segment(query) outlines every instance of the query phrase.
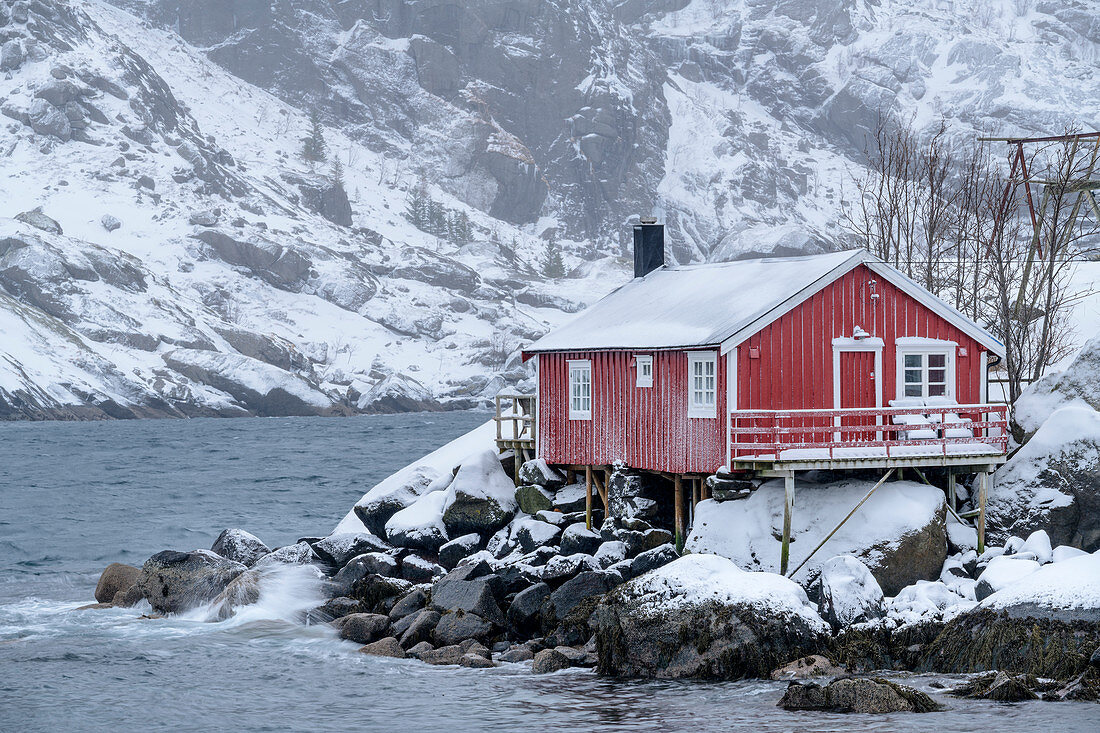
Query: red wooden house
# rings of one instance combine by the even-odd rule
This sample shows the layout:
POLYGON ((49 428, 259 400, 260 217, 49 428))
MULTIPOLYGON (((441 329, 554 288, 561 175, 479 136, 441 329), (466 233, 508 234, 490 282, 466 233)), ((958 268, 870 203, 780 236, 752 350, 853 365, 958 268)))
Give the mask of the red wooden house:
POLYGON ((693 477, 741 470, 764 471, 920 465, 987 467, 1002 460, 1007 444, 1004 406, 986 405, 987 369, 1004 355, 1002 344, 977 324, 892 267, 860 249, 810 256, 665 267, 662 225, 647 222, 635 227, 635 278, 527 348, 523 357, 537 361, 537 455, 551 464, 572 467, 623 465, 636 469, 693 477))

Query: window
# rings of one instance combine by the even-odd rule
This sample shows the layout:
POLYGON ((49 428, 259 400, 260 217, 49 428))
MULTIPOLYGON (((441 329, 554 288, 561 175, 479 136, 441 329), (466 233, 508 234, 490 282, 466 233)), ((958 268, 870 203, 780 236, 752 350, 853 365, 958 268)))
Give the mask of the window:
POLYGON ((635 360, 636 368, 636 387, 653 387, 653 356, 636 356, 635 360))
POLYGON ((714 353, 696 353, 688 355, 689 362, 688 367, 689 417, 712 418, 716 416, 717 372, 717 359, 714 353))
POLYGON ((953 342, 937 341, 930 339, 898 338, 898 373, 897 396, 911 398, 954 397, 955 365, 955 351, 957 347, 953 342))
POLYGON ((569 419, 591 419, 592 388, 591 381, 591 363, 587 360, 568 361, 569 379, 569 419))

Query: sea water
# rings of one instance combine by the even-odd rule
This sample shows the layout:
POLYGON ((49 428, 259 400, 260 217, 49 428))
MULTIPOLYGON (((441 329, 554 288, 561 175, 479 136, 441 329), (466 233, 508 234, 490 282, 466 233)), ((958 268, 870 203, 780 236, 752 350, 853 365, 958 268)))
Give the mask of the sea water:
POLYGON ((136 609, 74 610, 92 601, 98 575, 110 561, 139 565, 157 550, 207 548, 224 527, 242 527, 274 546, 328 533, 361 495, 382 477, 488 419, 482 412, 347 418, 212 419, 87 423, 0 423, 0 731, 106 730, 240 731, 583 731, 587 730, 808 731, 1100 731, 1100 704, 998 703, 953 700, 933 687, 958 679, 940 676, 893 677, 932 694, 949 709, 938 714, 861 716, 785 712, 775 707, 786 684, 771 682, 616 681, 577 669, 537 677, 523 664, 478 671, 363 655, 324 626, 303 627, 295 619, 320 599, 315 579, 298 567, 277 571, 263 578, 259 602, 218 623, 208 608, 165 619, 141 618, 144 603, 136 609))

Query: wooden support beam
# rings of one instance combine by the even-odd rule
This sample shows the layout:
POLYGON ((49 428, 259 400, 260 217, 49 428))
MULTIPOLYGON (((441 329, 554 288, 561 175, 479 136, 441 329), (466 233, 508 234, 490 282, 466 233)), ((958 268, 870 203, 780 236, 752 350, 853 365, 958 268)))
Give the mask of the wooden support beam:
POLYGON ((566 469, 566 481, 567 485, 571 485, 576 483, 576 471, 573 469, 566 469))
POLYGON ((987 495, 989 479, 989 473, 986 471, 982 471, 977 474, 976 481, 978 485, 978 506, 977 525, 978 555, 985 553, 985 523, 987 495))
POLYGON ((584 466, 584 526, 592 530, 592 466, 584 466))
POLYGON ((710 500, 710 490, 709 485, 705 479, 700 479, 701 483, 701 494, 702 500, 710 500))
POLYGON ((697 479, 692 479, 692 516, 694 517, 695 508, 701 499, 700 496, 701 492, 700 481, 697 479))
POLYGON ((791 519, 793 511, 794 497, 794 476, 793 472, 789 472, 784 478, 785 486, 784 509, 784 516, 782 536, 780 575, 786 575, 789 559, 789 549, 791 529, 791 519))
POLYGON ((604 509, 605 517, 609 516, 609 501, 608 497, 610 478, 610 470, 604 468, 602 480, 597 475, 597 486, 604 509))
POLYGON ((682 481, 682 475, 676 474, 673 479, 674 485, 675 536, 675 540, 677 548, 682 547, 686 528, 684 518, 684 507, 682 481))
POLYGON ((958 509, 957 504, 957 489, 956 474, 952 471, 948 471, 948 485, 949 505, 953 512, 957 514, 958 509))

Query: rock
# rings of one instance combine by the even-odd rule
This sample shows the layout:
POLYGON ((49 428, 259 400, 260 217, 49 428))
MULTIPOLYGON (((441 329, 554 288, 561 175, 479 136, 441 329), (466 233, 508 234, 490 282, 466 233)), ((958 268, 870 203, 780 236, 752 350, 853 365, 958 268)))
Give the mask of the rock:
POLYGON ((257 568, 278 565, 306 564, 313 561, 316 556, 308 542, 300 542, 294 545, 286 546, 273 551, 256 561, 253 567, 257 568))
POLYGON ((221 556, 241 563, 249 567, 253 565, 261 558, 270 553, 270 549, 260 540, 252 534, 240 529, 226 529, 221 532, 212 545, 211 550, 221 556))
POLYGON ((881 678, 863 678, 845 677, 832 681, 826 687, 810 682, 792 681, 777 706, 789 710, 807 710, 854 713, 932 712, 940 710, 940 706, 926 694, 912 688, 897 684, 881 678))
MULTIPOLYGON (((1097 377, 1100 372, 1100 333, 1085 343, 1067 367, 1060 372, 1048 373, 1024 390, 1013 406, 1012 420, 1021 430, 1026 444, 1059 409, 1068 406, 1084 409, 1100 410, 1100 381, 1097 377)), ((1081 434, 1063 433, 1063 440, 1072 442, 1081 434)), ((1048 433, 1057 431, 1057 424, 1070 416, 1062 415, 1048 433)), ((1063 540, 1052 534, 1052 539, 1057 543, 1063 540)), ((999 475, 1011 462, 998 470, 999 475)))
POLYGON ((834 664, 826 657, 819 655, 811 655, 796 660, 773 671, 769 677, 774 680, 781 680, 804 679, 812 677, 829 676, 837 676, 844 673, 844 669, 834 664))
POLYGON ((679 555, 673 545, 669 544, 657 547, 641 553, 630 561, 630 578, 636 578, 650 571, 664 566, 677 559, 679 555))
POLYGON ((1033 560, 1011 556, 1000 556, 991 559, 982 573, 978 576, 975 588, 975 596, 978 601, 982 601, 999 590, 1037 571, 1040 567, 1039 563, 1033 560))
POLYGON ((560 512, 551 510, 543 510, 536 513, 535 518, 548 523, 561 527, 571 523, 566 515, 560 512))
POLYGON ((63 79, 52 78, 35 91, 35 97, 46 101, 55 107, 62 108, 68 103, 80 99, 83 95, 81 88, 71 81, 63 79))
POLYGON ((112 215, 106 213, 100 220, 102 227, 109 232, 117 231, 122 225, 121 221, 112 215))
POLYGON ((408 649, 420 643, 431 641, 433 637, 433 632, 441 618, 441 613, 428 609, 422 609, 402 619, 393 625, 394 633, 399 635, 402 647, 408 649))
POLYGON ((562 555, 571 555, 579 553, 592 556, 602 543, 602 538, 598 533, 588 529, 584 523, 576 523, 567 527, 562 534, 560 545, 562 555))
POLYGON ((15 217, 17 220, 27 224, 40 230, 55 234, 63 234, 62 227, 57 221, 46 215, 42 211, 42 207, 39 206, 29 211, 22 212, 15 217))
POLYGON ((600 674, 633 677, 737 679, 747 677, 765 677, 788 660, 822 652, 829 644, 829 626, 821 619, 801 588, 789 579, 768 573, 745 573, 729 560, 713 555, 688 555, 612 590, 598 605, 594 615, 600 674))
POLYGON ((505 619, 496 602, 488 577, 479 577, 468 580, 459 579, 456 574, 461 572, 461 567, 439 580, 432 588, 431 599, 431 607, 442 612, 452 612, 459 611, 475 614, 500 626, 504 625, 505 619))
MULTIPOLYGON (((585 571, 567 581, 552 593, 542 607, 541 614, 544 630, 549 630, 566 620, 583 602, 596 596, 601 596, 611 590, 617 583, 610 574, 604 571, 585 571)), ((583 620, 587 621, 587 614, 583 620)), ((594 603, 590 604, 594 608, 594 603)))
POLYGON ((507 663, 519 663, 532 660, 535 654, 529 648, 522 646, 517 646, 503 652, 497 657, 497 661, 507 663))
MULTIPOLYGON (((794 576, 796 581, 809 583, 829 556, 853 555, 867 566, 887 597, 920 580, 937 580, 947 557, 946 508, 943 491, 915 481, 891 481, 880 487, 794 576)), ((784 492, 783 480, 767 480, 746 499, 732 502, 701 501, 696 507, 693 529, 685 542, 685 550, 692 553, 714 553, 733 560, 741 569, 777 572, 780 565, 784 492)), ((874 483, 863 478, 817 483, 812 476, 796 481, 797 513, 808 521, 793 520, 789 567, 796 568, 866 494, 874 483)))
POLYGON ((430 561, 416 555, 406 555, 401 562, 401 577, 415 583, 427 583, 443 575, 445 571, 442 567, 430 561))
MULTIPOLYGON (((1100 413, 1084 406, 1069 406, 1056 410, 1042 425, 1030 440, 997 471, 987 499, 987 543, 1000 544, 1012 536, 1028 536, 1038 530, 1046 530, 1050 544, 1074 546, 1090 552, 1100 549, 1100 413)), ((1093 361, 1100 359, 1100 340, 1095 339, 1087 345, 1093 361)), ((1084 380, 1087 374, 1082 371, 1078 376, 1084 380)), ((1100 386, 1093 386, 1099 396, 1100 386)), ((1096 381, 1095 374, 1087 378, 1096 381)))
POLYGON ((486 640, 491 636, 497 625, 475 613, 458 611, 451 613, 444 614, 437 623, 432 633, 433 642, 438 646, 446 646, 456 644, 469 639, 486 640))
POLYGON ((364 532, 347 532, 332 535, 311 544, 312 548, 322 560, 336 567, 341 568, 353 558, 368 552, 382 552, 392 549, 392 546, 372 534, 364 532))
MULTIPOLYGON (((520 466, 518 479, 521 484, 532 485, 553 491, 563 487, 566 481, 565 476, 548 465, 545 460, 540 458, 527 461, 520 466)), ((533 515, 534 512, 523 510, 533 515)))
POLYGON ((822 617, 830 623, 835 631, 853 624, 880 618, 885 614, 883 593, 877 582, 863 563, 849 555, 831 557, 821 568, 821 572, 808 590, 809 598, 818 603, 822 617))
POLYGON ((613 540, 602 542, 595 552, 594 556, 601 567, 606 568, 627 558, 627 549, 625 543, 613 540))
POLYGON ((17 69, 23 62, 24 58, 23 48, 18 39, 13 39, 4 43, 0 48, 0 71, 13 70, 17 69))
POLYGON ((584 570, 601 570, 600 564, 593 556, 579 553, 566 556, 559 555, 552 558, 539 571, 540 578, 544 581, 553 583, 557 581, 563 581, 574 576, 584 570))
POLYGON ((419 658, 426 663, 434 665, 457 665, 466 654, 465 650, 457 644, 437 648, 421 653, 419 658))
POLYGON ((405 658, 405 653, 398 641, 395 637, 387 637, 361 647, 359 651, 362 653, 378 656, 401 658, 405 658))
POLYGON ((552 509, 563 514, 586 511, 587 491, 584 484, 575 483, 561 488, 554 494, 552 509))
POLYGON ((497 666, 491 659, 487 659, 480 655, 467 652, 459 659, 458 665, 470 668, 492 668, 497 666))
POLYGON ((1053 561, 1053 550, 1051 541, 1046 531, 1042 530, 1036 530, 1027 537, 1022 548, 1021 552, 1029 552, 1033 554, 1036 561, 1041 564, 1045 564, 1053 561))
POLYGON ((545 583, 540 582, 518 593, 514 598, 509 606, 506 617, 509 628, 518 636, 528 636, 539 629, 541 608, 551 594, 550 586, 545 583))
POLYGON ((639 551, 643 552, 666 545, 672 546, 674 539, 672 533, 665 530, 653 528, 644 531, 639 551))
POLYGON ((519 510, 527 514, 534 515, 541 511, 551 510, 553 506, 553 498, 551 494, 541 487, 536 485, 522 485, 516 489, 514 494, 519 510))
POLYGON ((422 641, 412 646, 406 652, 406 656, 414 658, 421 659, 423 655, 428 652, 433 651, 435 647, 431 643, 426 641, 422 641))
POLYGON ((363 608, 371 612, 388 614, 398 600, 408 593, 412 586, 408 581, 371 574, 369 574, 353 583, 349 592, 343 594, 359 600, 363 608))
POLYGON ((609 515, 621 519, 642 519, 651 523, 658 519, 658 513, 660 498, 668 496, 667 482, 650 474, 636 473, 624 470, 617 470, 612 472, 608 488, 609 515))
POLYGON ((537 519, 527 517, 516 521, 513 525, 513 531, 516 539, 524 552, 529 553, 540 547, 555 544, 562 532, 561 528, 537 519))
POLYGON ((477 551, 481 544, 481 537, 475 533, 470 533, 454 539, 446 543, 439 548, 439 562, 445 569, 450 570, 455 568, 461 560, 477 551))
POLYGON ((394 605, 389 614, 390 622, 395 622, 425 607, 427 603, 427 594, 422 588, 414 588, 394 605))
POLYGON ((532 671, 537 674, 543 674, 550 673, 566 669, 572 666, 568 658, 563 654, 555 649, 544 649, 533 656, 532 667, 532 671))
POLYGON ((331 599, 313 611, 312 616, 321 620, 332 620, 341 618, 351 614, 360 612, 360 607, 359 602, 354 599, 344 596, 340 596, 331 599))
POLYGON ((230 582, 212 604, 216 610, 216 617, 220 620, 229 619, 239 607, 256 603, 260 597, 260 582, 261 576, 259 571, 247 570, 230 582))
POLYGON ((368 644, 379 640, 387 636, 389 621, 387 617, 379 614, 365 613, 353 613, 335 619, 333 625, 340 631, 340 638, 362 644, 368 644))
POLYGON ((987 691, 981 697, 1001 702, 1015 702, 1038 699, 1037 695, 1027 686, 1026 679, 1023 675, 1017 676, 1010 676, 1000 671, 987 691))
POLYGON ((376 574, 388 577, 399 577, 399 566, 403 565, 393 554, 386 552, 368 552, 354 558, 345 565, 345 569, 354 564, 362 569, 364 574, 376 574))
POLYGON ((420 496, 411 504, 393 514, 385 525, 386 536, 390 542, 398 546, 435 552, 450 539, 444 525, 443 516, 444 509, 449 497, 447 491, 433 491, 420 496))
POLYGON ((72 129, 70 121, 65 113, 47 101, 39 98, 33 101, 28 112, 28 122, 36 134, 53 136, 63 142, 69 141, 72 136, 72 129))
POLYGON ((369 577, 391 577, 395 574, 397 562, 394 558, 384 553, 365 553, 352 559, 331 578, 330 585, 335 595, 350 595, 357 584, 369 577))
POLYGON ((207 227, 212 227, 216 226, 220 218, 220 213, 214 209, 209 209, 190 212, 188 223, 191 225, 207 227))
POLYGON ((502 468, 495 451, 489 450, 466 459, 460 467, 448 489, 449 497, 443 516, 443 521, 450 536, 456 536, 473 532, 485 536, 497 531, 509 523, 517 508, 512 482, 502 468))
MULTIPOLYGON (((104 603, 112 603, 120 593, 122 599, 129 599, 132 590, 137 591, 136 587, 143 571, 136 567, 119 563, 110 563, 102 573, 98 581, 94 595, 97 602, 104 603)), ((138 601, 141 597, 140 592, 136 592, 138 601)))
POLYGON ((144 564, 137 585, 154 610, 160 613, 178 613, 215 600, 235 578, 247 570, 244 565, 224 558, 210 551, 198 550, 191 552, 181 552, 166 550, 151 556, 144 564))
POLYGON ((715 476, 709 476, 706 481, 710 497, 717 502, 732 501, 748 497, 755 488, 754 484, 750 481, 735 479, 726 479, 715 476))

